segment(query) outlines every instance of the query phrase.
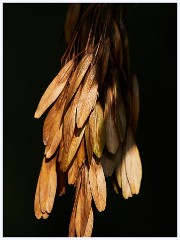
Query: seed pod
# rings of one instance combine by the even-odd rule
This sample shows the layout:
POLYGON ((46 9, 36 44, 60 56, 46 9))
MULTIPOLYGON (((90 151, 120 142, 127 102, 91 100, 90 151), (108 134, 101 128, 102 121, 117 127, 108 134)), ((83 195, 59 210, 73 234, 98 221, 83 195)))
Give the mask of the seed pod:
POLYGON ((97 157, 99 158, 103 155, 102 154, 105 144, 105 126, 104 121, 103 110, 101 105, 99 101, 97 101, 96 104, 95 108, 91 114, 89 120, 90 128, 92 133, 93 139, 93 150, 97 157))
POLYGON ((39 198, 40 208, 41 212, 46 213, 44 212, 50 213, 52 209, 54 201, 56 191, 57 183, 56 164, 57 155, 55 155, 51 160, 47 161, 48 160, 44 157, 42 164, 40 173, 39 178, 39 198))
POLYGON ((53 80, 48 87, 44 93, 39 103, 34 116, 35 118, 39 118, 46 110, 57 98, 60 94, 69 78, 70 75, 73 69, 74 64, 74 60, 70 60, 69 62, 65 64, 58 74, 53 80))
POLYGON ((63 133, 64 143, 65 151, 68 152, 69 148, 70 145, 72 140, 75 128, 76 118, 76 112, 77 106, 81 92, 82 86, 80 85, 66 113, 65 114, 63 124, 63 133))
POLYGON ((134 139, 134 136, 131 128, 129 127, 128 127, 126 143, 125 152, 125 163, 127 176, 128 182, 129 182, 132 194, 138 194, 139 192, 142 175, 142 167, 138 149, 134 139))
POLYGON ((63 172, 65 172, 69 166, 78 149, 81 142, 82 138, 83 137, 85 128, 81 128, 83 129, 76 129, 71 143, 69 149, 68 153, 65 157, 61 159, 60 163, 60 167, 63 172))
POLYGON ((92 159, 89 171, 89 177, 91 190, 94 201, 97 208, 99 212, 104 211, 106 206, 106 183, 103 170, 101 163, 97 164, 93 157, 92 159))
POLYGON ((91 53, 86 53, 79 63, 72 77, 69 82, 70 85, 68 89, 66 102, 66 106, 68 105, 73 96, 80 84, 90 65, 92 61, 92 58, 93 54, 91 53))
POLYGON ((77 207, 79 192, 80 192, 81 182, 82 177, 81 176, 81 169, 80 171, 77 179, 76 186, 75 198, 73 208, 71 215, 69 227, 69 237, 75 237, 75 220, 77 207))

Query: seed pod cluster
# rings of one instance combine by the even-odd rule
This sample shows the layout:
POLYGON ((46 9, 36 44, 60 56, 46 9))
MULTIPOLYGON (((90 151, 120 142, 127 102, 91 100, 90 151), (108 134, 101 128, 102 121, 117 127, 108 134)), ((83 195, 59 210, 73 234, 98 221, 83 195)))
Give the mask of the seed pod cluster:
POLYGON ((34 118, 39 118, 44 112, 48 111, 43 128, 43 142, 45 146, 45 150, 36 190, 34 205, 35 215, 38 219, 42 218, 46 219, 52 210, 56 193, 60 196, 64 194, 68 185, 74 185, 75 189, 74 203, 69 226, 69 236, 90 237, 92 233, 94 217, 92 204, 94 200, 96 208, 100 212, 105 210, 107 193, 106 184, 106 177, 112 176, 114 189, 118 194, 122 188, 122 194, 125 199, 139 193, 142 175, 142 167, 139 152, 135 140, 139 111, 139 89, 137 76, 131 73, 127 31, 124 25, 124 6, 115 4, 83 4, 69 4, 65 25, 65 39, 67 43, 67 48, 61 60, 62 67, 57 75, 48 86, 39 103, 34 118))

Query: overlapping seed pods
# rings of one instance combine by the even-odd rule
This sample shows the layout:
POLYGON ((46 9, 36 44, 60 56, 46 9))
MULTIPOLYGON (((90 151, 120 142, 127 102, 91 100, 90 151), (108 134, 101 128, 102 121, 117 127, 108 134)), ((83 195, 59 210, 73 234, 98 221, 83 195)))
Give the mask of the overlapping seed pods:
POLYGON ((119 193, 122 188, 122 194, 125 199, 139 193, 142 175, 142 167, 139 152, 135 140, 135 135, 137 128, 139 112, 139 89, 137 76, 131 73, 129 49, 127 32, 125 28, 123 13, 124 5, 102 3, 88 4, 73 3, 69 5, 65 26, 65 39, 67 44, 67 49, 61 60, 62 67, 57 75, 48 86, 39 103, 34 117, 39 118, 43 113, 47 112, 43 128, 43 141, 45 148, 42 164, 36 189, 34 205, 35 215, 38 219, 42 218, 46 219, 52 210, 55 196, 65 194, 68 185, 74 185, 75 189, 74 203, 69 225, 69 236, 88 237, 92 236, 94 218, 93 211, 93 200, 98 211, 104 211, 106 207, 106 198, 108 193, 106 187, 106 177, 111 177, 115 180, 113 184, 115 192, 119 193))

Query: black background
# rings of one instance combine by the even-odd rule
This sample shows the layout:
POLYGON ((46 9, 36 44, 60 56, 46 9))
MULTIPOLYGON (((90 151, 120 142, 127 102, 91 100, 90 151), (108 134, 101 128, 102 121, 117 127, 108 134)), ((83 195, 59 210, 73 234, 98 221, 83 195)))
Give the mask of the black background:
MULTIPOLYGON (((4 79, 3 88, 3 147, 4 151, 3 178, 4 191, 3 200, 3 210, 4 218, 3 222, 4 236, 20 237, 57 236, 68 236, 68 227, 72 206, 73 199, 72 188, 68 189, 65 196, 56 198, 54 208, 48 220, 37 220, 34 215, 33 205, 35 190, 40 168, 44 149, 42 141, 42 128, 45 115, 39 121, 33 118, 39 99, 50 82, 60 69, 60 59, 65 50, 65 45, 63 35, 63 27, 67 9, 67 4, 9 4, 5 3, 3 7, 3 75, 4 79)), ((140 87, 141 108, 138 131, 136 139, 140 152, 143 168, 143 176, 140 194, 128 200, 123 199, 122 195, 116 195, 112 187, 111 180, 107 179, 108 183, 108 189, 107 206, 105 212, 99 213, 94 208, 94 227, 92 236, 108 237, 112 236, 137 237, 175 237, 177 233, 177 95, 177 4, 154 4, 128 4, 127 13, 127 26, 129 38, 132 69, 138 75, 140 87)))

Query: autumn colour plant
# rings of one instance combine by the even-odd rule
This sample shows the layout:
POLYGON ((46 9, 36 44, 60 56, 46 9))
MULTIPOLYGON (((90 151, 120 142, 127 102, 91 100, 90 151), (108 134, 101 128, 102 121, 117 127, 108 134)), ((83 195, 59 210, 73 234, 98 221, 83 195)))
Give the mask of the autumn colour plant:
POLYGON ((47 88, 42 97, 35 113, 35 118, 39 118, 47 109, 48 111, 43 128, 43 140, 45 147, 44 156, 36 190, 34 206, 35 214, 38 219, 47 218, 52 210, 55 196, 65 194, 65 190, 68 184, 75 185, 75 197, 69 227, 69 236, 91 236, 93 227, 93 215, 92 200, 99 212, 105 211, 107 194, 106 183, 106 177, 113 176, 115 192, 119 193, 121 187, 123 197, 126 199, 139 192, 142 175, 142 167, 138 149, 135 140, 139 111, 139 94, 138 81, 136 75, 131 73, 128 39, 127 33, 124 23, 124 4, 83 4, 69 4, 65 25, 65 39, 68 47, 61 60, 62 68, 47 88))

